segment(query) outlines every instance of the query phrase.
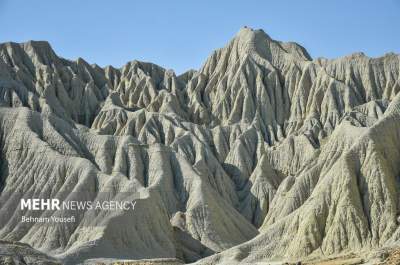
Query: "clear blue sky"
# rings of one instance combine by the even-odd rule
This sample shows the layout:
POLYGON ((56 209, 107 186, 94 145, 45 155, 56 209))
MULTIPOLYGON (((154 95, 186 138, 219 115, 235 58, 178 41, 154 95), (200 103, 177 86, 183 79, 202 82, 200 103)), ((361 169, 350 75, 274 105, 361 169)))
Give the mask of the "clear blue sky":
POLYGON ((91 63, 96 63, 102 66, 111 64, 118 67, 131 60, 135 59, 153 62, 180 73, 191 68, 198 69, 212 50, 224 46, 244 24, 253 28, 262 28, 274 39, 298 42, 308 50, 312 57, 324 56, 330 58, 341 56, 360 50, 373 57, 380 56, 389 51, 400 53, 400 0, 337 0, 333 1, 317 0, 281 0, 277 1, 259 0, 238 1, 234 0, 172 0, 168 1, 134 0, 0 0, 0 42, 11 41, 21 42, 33 39, 49 41, 54 49, 60 56, 70 59, 82 57, 91 63))

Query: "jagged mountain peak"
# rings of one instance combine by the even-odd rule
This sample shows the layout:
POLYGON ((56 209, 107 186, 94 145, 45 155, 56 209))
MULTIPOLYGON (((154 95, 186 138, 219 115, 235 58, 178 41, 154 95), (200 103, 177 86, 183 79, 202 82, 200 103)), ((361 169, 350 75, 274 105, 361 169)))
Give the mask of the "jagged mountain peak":
POLYGON ((0 44, 0 47, 14 48, 14 50, 18 46, 25 50, 26 49, 34 49, 37 51, 43 52, 46 53, 54 53, 54 52, 49 42, 45 41, 40 41, 31 40, 24 42, 20 43, 14 42, 5 42, 0 44))
POLYGON ((29 41, 21 44, 21 46, 30 57, 33 58, 34 62, 39 63, 46 65, 49 65, 53 63, 58 63, 60 60, 52 48, 49 42, 45 41, 35 41, 31 40, 29 41))
POLYGON ((264 42, 269 41, 273 41, 272 40, 269 35, 264 32, 264 30, 260 29, 253 29, 246 26, 240 29, 235 36, 234 39, 238 39, 241 42, 246 44, 250 46, 254 44, 254 45, 258 45, 263 43, 264 42))
POLYGON ((200 71, 209 75, 214 71, 223 71, 239 62, 245 61, 250 58, 258 64, 271 64, 272 67, 278 68, 282 68, 291 63, 291 62, 300 63, 311 61, 311 57, 304 47, 294 42, 285 42, 277 41, 273 39, 261 29, 254 29, 247 27, 242 27, 235 36, 225 47, 215 50, 203 66, 200 71))
MULTIPOLYGON (((146 62, 137 60, 133 60, 131 61, 130 61, 121 68, 122 73, 123 72, 128 71, 135 71, 139 70, 142 71, 148 75, 152 76, 153 75, 158 75, 162 73, 163 74, 168 71, 162 67, 156 64, 150 62, 146 62)), ((173 72, 171 69, 169 72, 173 72)))
POLYGON ((51 255, 56 254, 67 264, 78 264, 86 259, 102 257, 138 259, 160 257, 179 258, 188 263, 218 252, 222 253, 199 262, 206 264, 253 264, 275 258, 302 257, 320 251, 331 254, 380 247, 389 240, 400 241, 400 231, 395 222, 399 212, 397 189, 400 162, 399 93, 399 55, 390 54, 381 59, 370 59, 363 56, 334 59, 312 59, 299 43, 275 41, 263 31, 245 27, 241 29, 226 46, 213 52, 199 71, 191 70, 177 77, 174 72, 152 63, 132 61, 119 68, 90 65, 81 58, 71 61, 59 58, 47 43, 40 42, 0 44, 0 203, 0 238, 27 242, 51 255), (82 199, 76 191, 85 186, 93 199, 108 190, 107 182, 112 183, 114 193, 144 191, 148 194, 137 200, 137 207, 132 214, 85 213, 70 227, 60 225, 55 229, 30 223, 22 227, 17 220, 24 214, 18 207, 20 198, 26 194, 34 194, 41 197, 57 194, 76 196, 76 200, 82 199), (88 225, 99 229, 85 229, 88 225))
POLYGON ((40 40, 30 40, 28 41, 20 44, 25 48, 33 48, 38 50, 42 50, 44 52, 53 52, 53 50, 49 42, 48 41, 40 40))
POLYGON ((285 42, 277 41, 273 39, 262 29, 254 29, 247 27, 242 27, 236 35, 234 39, 241 43, 238 45, 240 50, 245 53, 254 52, 252 51, 258 52, 263 56, 267 58, 272 55, 278 55, 279 52, 284 52, 296 57, 298 59, 311 60, 311 57, 306 50, 306 49, 297 43, 293 42, 285 42))

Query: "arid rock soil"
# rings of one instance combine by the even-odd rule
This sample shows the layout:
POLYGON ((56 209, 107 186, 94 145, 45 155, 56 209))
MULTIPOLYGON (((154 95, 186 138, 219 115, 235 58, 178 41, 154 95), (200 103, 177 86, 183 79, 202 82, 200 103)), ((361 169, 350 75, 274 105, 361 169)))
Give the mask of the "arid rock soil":
MULTIPOLYGON (((271 261, 305 260, 311 257, 323 258, 346 253, 358 253, 396 246, 400 238, 400 55, 391 53, 375 59, 358 52, 338 59, 312 58, 303 47, 295 43, 275 41, 262 30, 242 28, 226 46, 213 52, 200 70, 191 70, 180 75, 151 63, 132 61, 121 68, 93 66, 80 58, 74 61, 59 57, 45 41, 0 44, 0 240, 30 244, 29 250, 13 257, 23 257, 37 251, 48 263, 77 264, 96 259, 132 260, 149 259, 178 259, 186 263, 207 264, 267 264, 271 261), (105 212, 101 211, 81 212, 75 222, 46 225, 34 222, 21 223, 22 216, 31 215, 38 217, 65 217, 68 213, 56 210, 33 211, 19 207, 21 199, 36 198, 58 198, 62 200, 101 200, 105 193, 108 199, 130 198, 137 193, 135 211, 105 212)), ((398 256, 394 253, 389 256, 389 263, 398 256)))

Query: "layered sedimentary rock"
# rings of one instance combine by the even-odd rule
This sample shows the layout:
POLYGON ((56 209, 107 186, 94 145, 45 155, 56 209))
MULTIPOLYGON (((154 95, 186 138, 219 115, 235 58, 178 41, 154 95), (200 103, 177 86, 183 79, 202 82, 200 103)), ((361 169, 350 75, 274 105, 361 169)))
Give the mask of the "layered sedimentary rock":
POLYGON ((174 258, 202 264, 229 264, 275 260, 301 259, 308 256, 324 256, 351 251, 355 252, 395 244, 399 241, 400 127, 400 56, 393 53, 379 58, 370 58, 360 53, 333 60, 321 58, 313 60, 304 48, 295 43, 285 43, 274 40, 261 30, 243 28, 226 46, 213 52, 200 70, 187 72, 179 76, 154 64, 134 61, 128 63, 120 69, 87 64, 83 59, 72 61, 58 57, 47 42, 5 43, 0 46, 0 239, 24 242, 57 258, 62 262, 72 264, 99 258, 122 259, 174 258), (56 198, 74 200, 101 200, 105 193, 110 198, 136 200, 134 212, 82 212, 75 223, 46 226, 33 223, 21 224, 21 216, 28 214, 43 216, 63 216, 65 212, 57 211, 28 212, 19 208, 21 198, 56 198))

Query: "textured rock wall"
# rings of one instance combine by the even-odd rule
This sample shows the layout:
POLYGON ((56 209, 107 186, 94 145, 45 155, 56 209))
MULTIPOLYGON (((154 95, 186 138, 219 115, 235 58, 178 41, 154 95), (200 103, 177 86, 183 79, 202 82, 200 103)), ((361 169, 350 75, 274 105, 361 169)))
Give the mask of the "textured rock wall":
MULTIPOLYGON (((326 255, 381 247, 398 242, 400 139, 399 121, 400 57, 392 53, 375 59, 359 53, 333 60, 321 58, 313 60, 304 48, 295 43, 285 43, 274 40, 261 30, 243 28, 226 46, 213 52, 199 71, 189 71, 179 76, 154 64, 134 61, 128 63, 120 69, 90 65, 82 59, 71 61, 58 57, 46 42, 10 43, 0 45, 0 239, 25 242, 70 264, 93 258, 178 258, 187 262, 198 261, 202 264, 229 264, 326 255), (104 214, 84 212, 76 223, 68 225, 42 226, 32 223, 22 225, 19 221, 21 216, 28 213, 19 209, 19 199, 33 197, 56 197, 82 200, 82 194, 95 201, 111 189, 114 199, 123 194, 142 194, 133 213, 104 214)), ((44 210, 40 216, 59 216, 64 213, 44 210)))

